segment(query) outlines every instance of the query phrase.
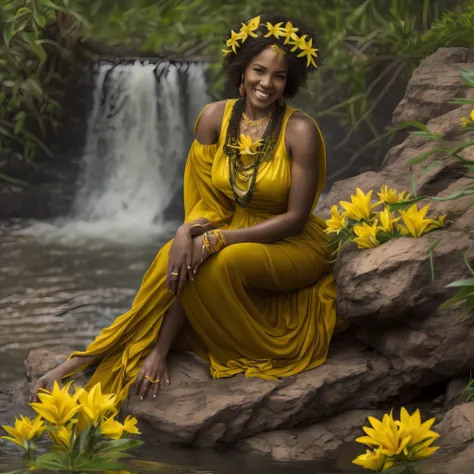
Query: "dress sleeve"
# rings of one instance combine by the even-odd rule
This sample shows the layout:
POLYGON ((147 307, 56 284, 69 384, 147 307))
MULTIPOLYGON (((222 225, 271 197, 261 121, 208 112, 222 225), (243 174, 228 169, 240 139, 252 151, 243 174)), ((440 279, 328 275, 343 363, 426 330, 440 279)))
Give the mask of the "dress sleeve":
POLYGON ((186 164, 184 176, 184 191, 185 223, 200 218, 206 218, 216 227, 221 227, 226 228, 232 217, 233 213, 233 207, 229 198, 216 188, 212 182, 212 168, 214 157, 218 149, 218 144, 204 145, 195 140, 193 141, 186 164))

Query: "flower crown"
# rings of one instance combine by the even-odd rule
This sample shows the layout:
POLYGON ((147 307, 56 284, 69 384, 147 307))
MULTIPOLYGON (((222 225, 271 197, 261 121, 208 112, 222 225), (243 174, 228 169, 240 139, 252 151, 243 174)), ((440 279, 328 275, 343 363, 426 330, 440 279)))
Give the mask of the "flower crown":
MULTIPOLYGON (((283 22, 275 24, 268 22, 265 25, 268 31, 264 36, 265 38, 273 36, 277 39, 284 37, 284 44, 289 44, 293 46, 291 52, 302 50, 296 57, 306 57, 307 61, 307 68, 311 65, 318 68, 314 58, 318 57, 317 53, 319 50, 312 47, 312 38, 306 39, 308 35, 298 36, 296 33, 299 28, 294 27, 289 20, 283 28, 283 22)), ((226 41, 226 45, 232 49, 223 49, 224 56, 232 53, 237 54, 237 48, 251 36, 256 38, 259 36, 255 31, 260 27, 260 15, 251 19, 246 23, 242 23, 242 27, 238 33, 231 31, 231 37, 226 41)))

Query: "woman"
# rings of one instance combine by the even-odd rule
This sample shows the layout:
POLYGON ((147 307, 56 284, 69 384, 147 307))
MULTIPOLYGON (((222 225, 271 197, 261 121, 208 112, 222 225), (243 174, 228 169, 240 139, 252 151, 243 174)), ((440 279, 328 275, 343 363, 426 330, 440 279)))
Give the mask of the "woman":
POLYGON ((210 104, 203 109, 195 124, 195 138, 189 154, 184 177, 185 223, 177 230, 175 238, 163 246, 145 276, 132 308, 103 330, 84 352, 74 352, 67 361, 38 380, 31 393, 34 400, 40 388, 51 388, 53 383, 92 364, 98 364, 88 386, 101 382, 103 392, 118 393, 120 404, 125 400, 132 383, 143 400, 149 392, 157 396, 161 381, 170 384, 166 360, 169 349, 190 350, 209 362, 212 377, 221 378, 243 372, 246 376, 270 379, 293 375, 324 363, 336 321, 334 280, 330 271, 330 253, 325 244, 324 221, 312 214, 322 190, 325 178, 325 146, 316 122, 304 113, 286 105, 284 98, 293 97, 306 79, 309 70, 318 68, 319 58, 313 44, 314 34, 304 25, 284 17, 270 15, 253 18, 234 31, 226 42, 224 68, 239 91, 240 98, 210 104))

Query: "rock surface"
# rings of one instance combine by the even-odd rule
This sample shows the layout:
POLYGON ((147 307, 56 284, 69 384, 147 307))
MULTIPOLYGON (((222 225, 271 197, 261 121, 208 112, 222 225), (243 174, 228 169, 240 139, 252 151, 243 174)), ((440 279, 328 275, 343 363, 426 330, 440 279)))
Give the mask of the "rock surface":
POLYGON ((440 434, 439 443, 441 446, 456 447, 462 446, 474 440, 474 403, 466 403, 457 406, 447 412, 443 419, 434 429, 440 434))

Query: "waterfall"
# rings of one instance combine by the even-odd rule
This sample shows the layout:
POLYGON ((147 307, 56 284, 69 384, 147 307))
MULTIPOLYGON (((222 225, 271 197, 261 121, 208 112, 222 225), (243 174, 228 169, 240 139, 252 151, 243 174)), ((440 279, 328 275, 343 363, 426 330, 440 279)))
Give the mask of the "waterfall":
POLYGON ((88 122, 87 136, 81 163, 81 171, 77 186, 71 217, 59 224, 38 224, 30 231, 43 241, 59 240, 63 243, 75 243, 86 238, 116 240, 121 242, 136 243, 145 238, 169 233, 170 219, 182 220, 182 181, 186 156, 193 137, 192 126, 200 111, 210 100, 205 79, 206 64, 196 63, 160 61, 155 64, 141 60, 117 64, 104 62, 97 66, 92 108, 88 122))
POLYGON ((83 170, 79 188, 74 204, 74 219, 88 222, 112 222, 121 226, 161 226, 165 224, 164 212, 175 199, 183 199, 179 193, 186 154, 191 141, 192 123, 201 109, 209 100, 205 81, 203 64, 172 64, 168 63, 146 64, 137 61, 128 65, 101 65, 97 76, 92 109, 83 161, 83 170))

